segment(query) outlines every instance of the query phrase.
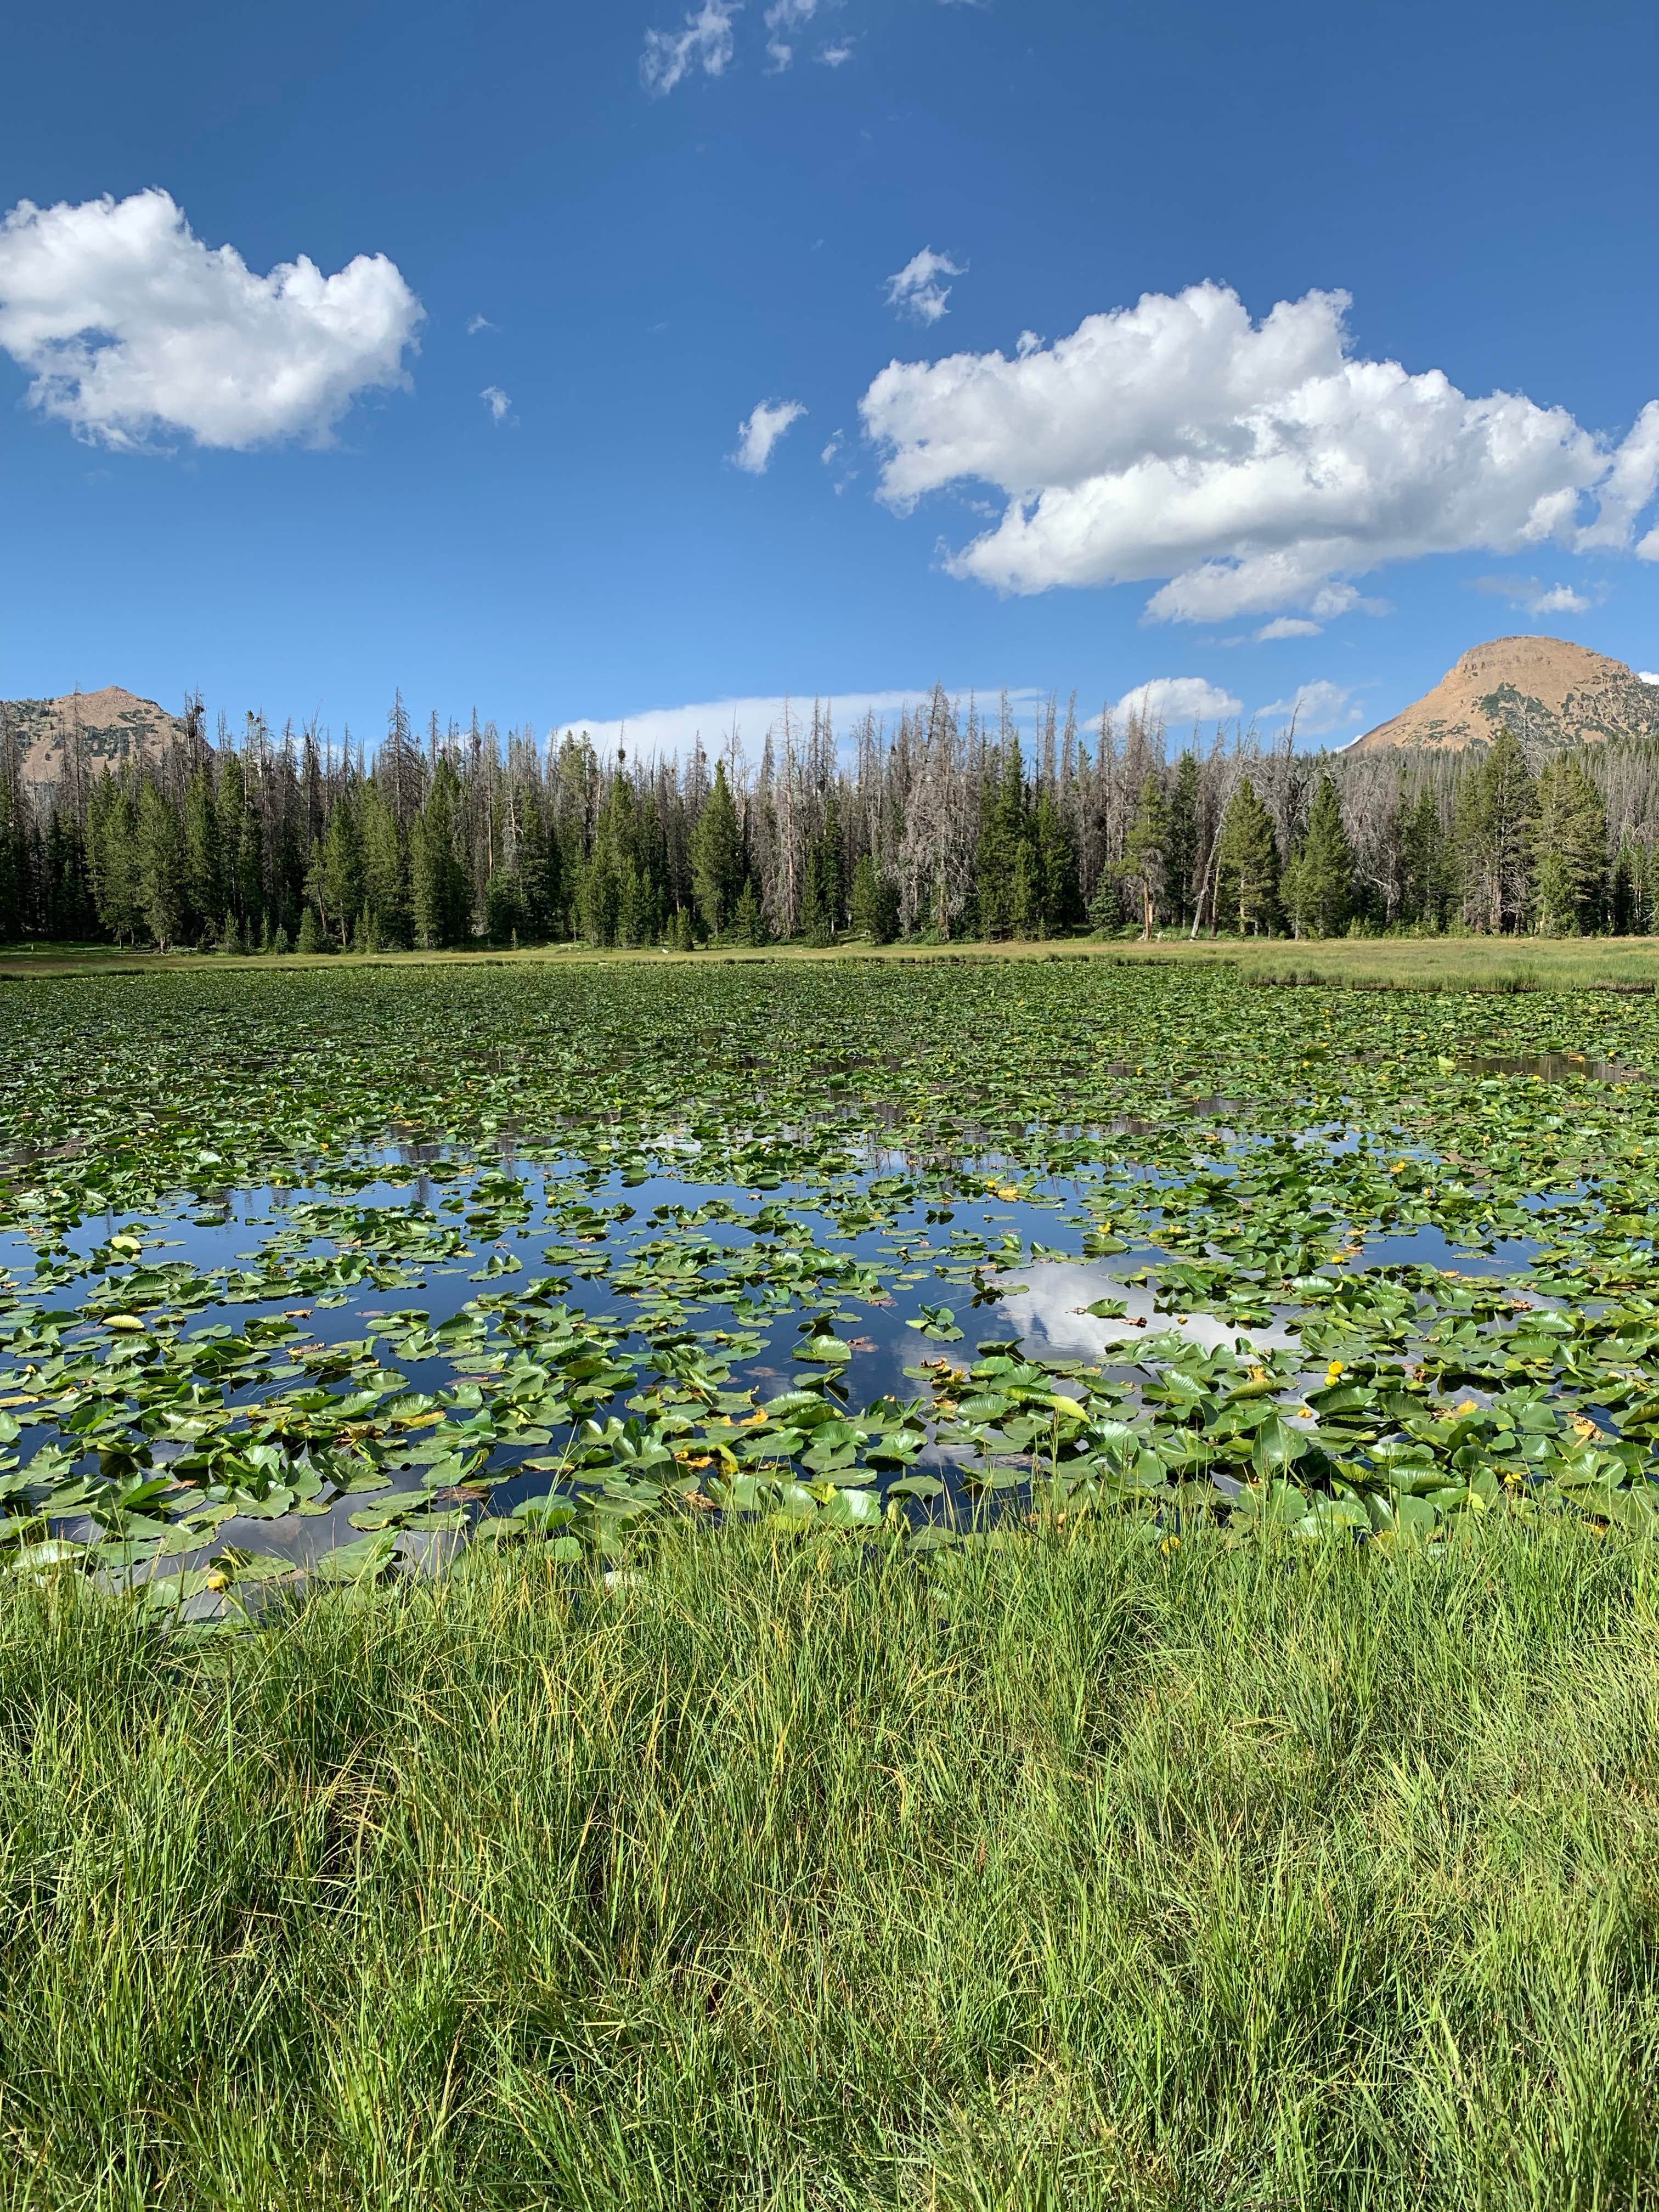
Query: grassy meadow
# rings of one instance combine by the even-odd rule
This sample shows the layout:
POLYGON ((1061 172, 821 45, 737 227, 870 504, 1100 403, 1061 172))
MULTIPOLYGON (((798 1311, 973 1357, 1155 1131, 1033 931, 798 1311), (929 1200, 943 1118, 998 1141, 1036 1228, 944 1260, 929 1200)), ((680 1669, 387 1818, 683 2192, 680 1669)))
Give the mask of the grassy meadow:
POLYGON ((0 2202, 21 2207, 1592 2207, 1654 2201, 1658 1692, 1653 1553, 1561 1521, 1392 1558, 1351 1547, 1150 1550, 1111 1522, 914 1563, 739 1527, 690 1535, 607 1590, 495 1554, 447 1581, 325 1597, 234 1640, 191 1644, 70 1583, 10 1591, 0 1608, 8 1936, 0 1959, 0 2202))
POLYGON ((13 969, 0 1002, 0 1843, 9 1911, 0 1945, 0 2211, 523 2212, 582 2208, 1249 2209, 1659 2207, 1659 1546, 1653 1225, 1659 1189, 1659 1014, 1644 946, 1346 939, 1330 945, 1027 947, 1025 956, 250 960, 13 969))
POLYGON ((0 946, 0 977, 173 972, 331 970, 360 967, 393 969, 412 967, 630 965, 909 963, 969 958, 995 961, 1099 960, 1224 966, 1251 979, 1424 989, 1593 988, 1602 983, 1653 983, 1659 979, 1659 938, 1436 935, 1317 939, 1192 937, 1184 933, 1164 933, 1150 944, 1132 937, 1064 937, 1053 939, 866 944, 854 939, 821 949, 793 943, 761 949, 714 946, 696 952, 601 951, 577 943, 504 950, 398 952, 228 956, 46 943, 0 946))

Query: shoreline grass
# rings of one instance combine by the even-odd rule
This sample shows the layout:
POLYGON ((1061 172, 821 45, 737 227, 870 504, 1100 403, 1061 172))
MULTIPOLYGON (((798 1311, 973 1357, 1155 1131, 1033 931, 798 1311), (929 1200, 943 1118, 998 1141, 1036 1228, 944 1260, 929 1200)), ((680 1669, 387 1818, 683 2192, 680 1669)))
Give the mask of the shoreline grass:
POLYGON ((1060 2208, 1613 2207, 1659 2202, 1654 2082, 1659 2027, 1659 1573, 1650 1548, 1564 1521, 1492 1518, 1432 1552, 1199 1539, 1161 1553, 1133 1522, 1105 1522, 915 1559, 746 1526, 686 1534, 616 1583, 476 1553, 450 1580, 333 1595, 227 1638, 191 1643, 72 1578, 0 1585, 0 1711, 8 1933, 0 1957, 0 2205, 463 2212, 500 2207, 1060 2208))
POLYGON ((0 947, 0 981, 221 971, 254 975, 325 969, 401 970, 411 968, 641 966, 656 969, 678 966, 1054 961, 1229 968, 1250 982, 1341 988, 1484 991, 1659 988, 1659 939, 1437 937, 1310 939, 1170 937, 1152 941, 1085 937, 1023 941, 909 942, 883 945, 847 940, 825 948, 790 944, 761 948, 712 945, 688 954, 659 948, 599 948, 574 942, 514 950, 481 947, 435 951, 228 956, 216 953, 161 953, 103 946, 0 947))

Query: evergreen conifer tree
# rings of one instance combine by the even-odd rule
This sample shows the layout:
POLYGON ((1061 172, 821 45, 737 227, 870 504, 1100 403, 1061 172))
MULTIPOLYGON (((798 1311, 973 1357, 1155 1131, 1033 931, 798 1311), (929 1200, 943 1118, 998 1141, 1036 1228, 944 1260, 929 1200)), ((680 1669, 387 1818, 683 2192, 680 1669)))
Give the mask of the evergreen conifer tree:
POLYGON ((736 912, 734 927, 738 942, 752 947, 759 947, 768 944, 769 938, 763 911, 753 877, 745 876, 736 912))
POLYGON ((1081 903, 1075 846, 1070 828, 1051 790, 1044 787, 1032 812, 1030 835, 1040 884, 1040 918, 1042 933, 1049 936, 1073 927, 1079 919, 1081 903))
POLYGON ((131 944, 146 927, 139 882, 137 811, 126 789, 106 767, 92 793, 88 809, 88 859, 94 910, 103 934, 117 944, 131 944))
POLYGON ((547 941, 564 933, 561 850, 556 834, 546 819, 536 791, 531 787, 521 794, 518 803, 518 868, 524 917, 521 927, 532 941, 547 941))
POLYGON ((732 923, 742 894, 744 878, 738 820, 722 762, 717 763, 714 779, 691 838, 692 889, 709 936, 719 939, 732 923))
POLYGON ((158 947, 165 951, 181 940, 188 921, 184 840, 179 817, 155 781, 147 779, 143 787, 137 813, 136 842, 138 900, 147 927, 158 947))
POLYGON ((1164 800, 1161 782, 1156 773, 1149 772, 1143 780, 1135 814, 1127 835, 1124 858, 1117 866, 1116 877, 1135 897, 1140 909, 1143 941, 1149 941, 1167 880, 1170 819, 1164 800))
POLYGON ((1241 934, 1270 932, 1278 912, 1279 859, 1272 820, 1248 776, 1243 778, 1224 815, 1219 838, 1218 910, 1235 917, 1241 934))
POLYGON ((459 854, 458 780, 448 759, 441 757, 425 802, 415 820, 410 842, 410 878, 412 915, 416 941, 424 949, 444 949, 461 945, 469 931, 471 897, 466 872, 459 854))
POLYGON ((0 941, 14 941, 23 934, 25 911, 25 847, 14 789, 3 761, 0 761, 0 941))
POLYGON ((1446 928, 1454 899, 1455 886, 1452 858, 1433 790, 1425 784, 1412 807, 1401 811, 1399 827, 1401 912, 1404 921, 1435 931, 1446 928))
POLYGON ((363 787, 359 811, 362 891, 364 903, 374 918, 382 944, 402 948, 410 945, 412 935, 408 854, 391 795, 377 773, 363 787))
POLYGON ((326 927, 344 949, 363 903, 362 857, 355 806, 343 795, 335 804, 307 880, 307 890, 326 927))
POLYGON ((897 886, 879 869, 873 855, 867 853, 861 857, 854 872, 851 902, 852 928, 856 935, 876 945, 891 942, 897 933, 899 903, 897 886))
POLYGON ((1016 849, 1009 896, 1009 930, 1016 939, 1025 939, 1040 936, 1042 927, 1042 885, 1035 848, 1029 836, 1021 839, 1016 849))
MULTIPOLYGON (((985 937, 995 940, 1016 932, 1016 877, 1020 854, 1028 843, 1028 820, 1023 757, 1018 735, 1011 732, 1002 749, 999 774, 988 782, 982 795, 976 867, 981 931, 985 937)), ((1037 907, 1036 872, 1027 862, 1027 922, 1017 933, 1030 934, 1036 925, 1037 907)))
POLYGON ((520 884, 515 872, 499 865, 489 878, 485 896, 486 934, 491 945, 505 946, 517 935, 525 912, 520 884))
POLYGON ((1340 797, 1329 774, 1320 774, 1305 835, 1281 890, 1286 911, 1294 907, 1298 931, 1322 937, 1336 937, 1346 929, 1354 907, 1354 860, 1342 818, 1340 797))
POLYGON ((1540 772, 1535 786, 1538 924, 1546 934, 1589 934, 1602 927, 1607 876, 1606 810, 1600 792, 1578 758, 1567 754, 1549 762, 1540 772))
POLYGON ((1460 780, 1455 830, 1462 882, 1465 917, 1473 927, 1497 933, 1522 927, 1531 902, 1532 828, 1535 808, 1533 781, 1519 739, 1505 724, 1482 760, 1468 762, 1460 780))
POLYGON ((225 899, 219 863, 220 837, 210 773, 204 761, 193 769, 186 787, 184 809, 184 891, 188 927, 198 935, 210 927, 216 928, 224 909, 225 899))
POLYGON ((1165 835, 1164 897, 1168 912, 1179 922, 1190 919, 1199 863, 1199 811, 1201 787, 1200 769, 1196 755, 1189 749, 1183 751, 1176 766, 1167 810, 1165 835))

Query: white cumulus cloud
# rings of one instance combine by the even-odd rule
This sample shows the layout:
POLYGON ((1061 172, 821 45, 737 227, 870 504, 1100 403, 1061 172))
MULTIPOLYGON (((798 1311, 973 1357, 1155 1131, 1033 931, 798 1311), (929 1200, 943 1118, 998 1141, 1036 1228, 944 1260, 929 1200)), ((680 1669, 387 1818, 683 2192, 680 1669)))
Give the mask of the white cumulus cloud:
POLYGON ((32 376, 28 401, 87 440, 124 450, 139 448, 169 433, 184 433, 205 447, 242 449, 289 436, 321 443, 358 392, 406 384, 403 359, 423 313, 417 298, 386 255, 360 256, 331 276, 302 255, 262 276, 251 272, 234 246, 207 247, 167 191, 151 188, 118 202, 110 198, 43 209, 22 200, 0 222, 0 347, 32 376))
POLYGON ((1257 710, 1258 720, 1294 724, 1297 734, 1305 738, 1328 735, 1360 718, 1360 708, 1353 703, 1352 690, 1323 679, 1301 684, 1291 696, 1268 702, 1257 710))
POLYGON ((960 266, 947 254, 936 252, 924 246, 902 269, 885 280, 886 298, 895 309, 927 325, 937 323, 948 311, 947 303, 951 287, 939 281, 944 276, 958 276, 965 273, 965 264, 960 266))
POLYGON ((1638 680, 1645 684, 1659 686, 1659 672, 1638 671, 1638 680))
POLYGON ((1150 679, 1126 693, 1117 703, 1115 713, 1120 720, 1136 719, 1146 723, 1174 726, 1204 721, 1229 720, 1242 713, 1243 701, 1207 680, 1193 677, 1167 677, 1150 679))
POLYGON ((729 457, 738 468, 755 475, 764 473, 778 442, 795 422, 802 418, 807 411, 804 405, 795 401, 759 402, 739 426, 739 441, 736 451, 729 457))
POLYGON ((700 66, 707 76, 720 77, 732 61, 733 48, 732 21, 744 0, 704 0, 697 10, 685 14, 684 28, 673 32, 648 28, 640 63, 641 81, 648 93, 660 97, 671 93, 693 68, 700 66))
POLYGON ((494 424, 500 427, 511 418, 511 403, 507 395, 498 386, 491 386, 483 388, 479 396, 489 410, 494 424))
MULTIPOLYGON (((1411 374, 1398 362, 1353 358, 1346 326, 1346 294, 1317 291, 1279 305, 1257 325, 1232 289, 1210 282, 1090 318, 1055 343, 887 367, 860 402, 866 432, 883 450, 882 495, 900 512, 932 490, 973 480, 996 486, 1007 502, 999 522, 951 557, 951 573, 1020 593, 1066 586, 1158 581, 1147 608, 1153 619, 1210 621, 1297 611, 1321 621, 1360 602, 1350 579, 1396 561, 1478 549, 1508 553, 1553 542, 1574 550, 1625 549, 1659 481, 1659 403, 1650 404, 1621 447, 1612 449, 1566 412, 1506 392, 1470 398, 1436 369, 1411 374)), ((1659 559, 1659 526, 1635 550, 1659 559)))

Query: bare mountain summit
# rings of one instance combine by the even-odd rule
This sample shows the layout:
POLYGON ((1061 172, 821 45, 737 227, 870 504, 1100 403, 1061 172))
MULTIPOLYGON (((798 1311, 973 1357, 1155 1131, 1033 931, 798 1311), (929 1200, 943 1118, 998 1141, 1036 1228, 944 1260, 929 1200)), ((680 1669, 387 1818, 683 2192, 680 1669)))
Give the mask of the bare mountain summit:
POLYGON ((1474 742, 1490 742, 1505 724, 1531 748, 1606 739, 1659 737, 1659 687, 1646 682, 1621 662, 1565 641, 1523 635, 1494 640, 1468 651, 1433 690, 1399 714, 1358 738, 1350 749, 1359 752, 1416 745, 1456 750, 1474 742))
POLYGON ((94 777, 107 765, 114 769, 133 760, 153 761, 184 728, 183 722, 155 702, 113 685, 92 693, 79 692, 55 699, 0 702, 0 712, 20 750, 21 781, 37 787, 55 785, 70 771, 78 754, 83 772, 94 777))

